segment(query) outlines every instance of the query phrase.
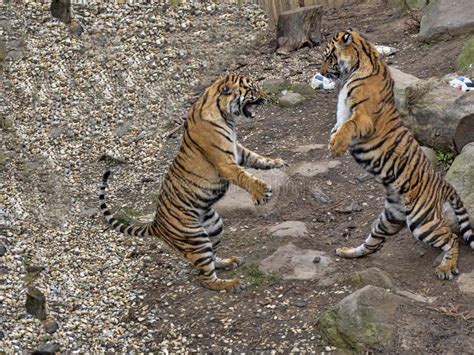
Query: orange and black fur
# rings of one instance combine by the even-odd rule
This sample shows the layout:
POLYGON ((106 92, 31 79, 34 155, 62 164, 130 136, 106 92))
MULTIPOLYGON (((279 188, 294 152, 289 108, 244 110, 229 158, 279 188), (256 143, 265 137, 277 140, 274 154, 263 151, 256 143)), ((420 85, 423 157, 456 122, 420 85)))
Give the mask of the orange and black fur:
POLYGON ((442 249, 445 253, 442 261, 436 269, 439 279, 452 279, 458 272, 457 266, 458 252, 458 237, 451 232, 442 215, 443 204, 448 202, 455 212, 463 239, 474 249, 474 237, 467 212, 460 198, 452 186, 436 173, 410 131, 403 124, 394 102, 394 84, 389 70, 372 44, 356 31, 348 30, 337 34, 327 45, 323 55, 321 73, 338 81, 340 86, 337 110, 337 121, 330 139, 329 148, 335 156, 341 156, 347 149, 359 164, 384 184, 387 193, 384 211, 379 216, 365 242, 357 247, 344 247, 337 250, 337 254, 345 258, 361 257, 375 252, 381 248, 387 237, 393 236, 407 225, 415 238, 428 244, 442 249))
POLYGON ((235 121, 238 116, 249 118, 254 118, 254 108, 265 101, 266 96, 259 86, 246 77, 237 75, 229 75, 215 81, 194 104, 190 110, 186 123, 181 148, 171 165, 162 185, 155 217, 153 221, 143 226, 132 226, 121 223, 113 217, 105 202, 105 191, 110 171, 104 174, 99 197, 101 211, 112 228, 127 235, 159 237, 169 246, 180 253, 200 271, 203 285, 213 290, 240 289, 242 285, 238 279, 219 279, 216 274, 216 269, 232 269, 242 264, 242 258, 235 256, 223 259, 216 257, 216 250, 223 227, 222 219, 212 207, 226 192, 230 183, 237 185, 250 193, 255 204, 264 203, 272 198, 272 190, 270 186, 245 171, 244 166, 259 169, 269 169, 282 167, 285 163, 280 159, 273 159, 262 157, 239 144, 236 136, 235 121))

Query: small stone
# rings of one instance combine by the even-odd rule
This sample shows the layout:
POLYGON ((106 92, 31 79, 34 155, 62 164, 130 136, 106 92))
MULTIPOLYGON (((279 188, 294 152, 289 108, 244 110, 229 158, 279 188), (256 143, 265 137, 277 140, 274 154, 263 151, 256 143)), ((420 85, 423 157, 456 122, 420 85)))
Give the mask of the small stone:
POLYGON ((366 173, 357 177, 356 178, 359 182, 363 182, 371 180, 373 176, 369 173, 366 173))
POLYGON ((45 330, 48 334, 52 334, 56 332, 59 328, 59 326, 57 322, 52 318, 48 317, 47 319, 42 322, 43 326, 45 330))
POLYGON ((1 340, 5 337, 5 333, 2 331, 0 331, 0 340, 1 340))
POLYGON ((297 307, 302 308, 306 307, 307 303, 306 301, 302 300, 296 300, 293 304, 297 307))
POLYGON ((44 295, 41 291, 36 288, 30 288, 27 292, 27 298, 25 306, 28 313, 41 320, 46 319, 46 299, 44 295))
POLYGON ((328 204, 332 202, 331 198, 319 188, 316 188, 312 190, 311 193, 314 199, 318 202, 322 204, 328 204))
POLYGON ((315 263, 315 264, 320 262, 321 261, 321 257, 320 256, 316 256, 315 258, 314 256, 313 263, 315 263))
POLYGON ((60 346, 58 343, 46 343, 42 345, 37 349, 32 352, 32 355, 51 355, 56 353, 59 352, 60 346))
POLYGON ((4 256, 5 255, 7 251, 6 247, 2 244, 0 242, 0 257, 4 256))
POLYGON ((40 272, 44 270, 44 268, 45 267, 41 266, 30 265, 26 267, 26 271, 29 273, 36 273, 40 272))
POLYGON ((269 229, 269 232, 275 237, 301 237, 307 235, 308 231, 305 223, 300 221, 286 221, 275 226, 269 229))

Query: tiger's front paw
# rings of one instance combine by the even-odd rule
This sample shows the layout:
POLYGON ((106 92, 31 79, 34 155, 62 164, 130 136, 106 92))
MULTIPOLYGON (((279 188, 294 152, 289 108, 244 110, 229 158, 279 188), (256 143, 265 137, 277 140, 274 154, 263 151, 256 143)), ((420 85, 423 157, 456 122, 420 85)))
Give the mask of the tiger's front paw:
POLYGON ((276 168, 282 168, 286 166, 288 166, 288 165, 283 159, 277 158, 278 159, 273 159, 273 167, 276 168))
POLYGON ((350 134, 343 130, 339 129, 336 133, 332 134, 330 140, 328 148, 335 157, 337 157, 343 155, 347 150, 349 145, 352 138, 350 134))
POLYGON ((252 198, 255 205, 259 205, 264 204, 272 199, 272 187, 268 185, 262 181, 257 181, 255 185, 254 189, 252 192, 252 198))

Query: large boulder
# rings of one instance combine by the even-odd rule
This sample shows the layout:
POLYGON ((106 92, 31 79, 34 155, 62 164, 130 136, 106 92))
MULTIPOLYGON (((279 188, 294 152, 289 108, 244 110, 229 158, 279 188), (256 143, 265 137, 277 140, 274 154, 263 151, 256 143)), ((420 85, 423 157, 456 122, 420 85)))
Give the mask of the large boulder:
POLYGON ((426 8, 420 24, 420 28, 419 37, 424 40, 429 41, 445 37, 448 38, 452 36, 470 32, 474 30, 474 8, 472 0, 431 0, 429 4, 426 8))
POLYGON ((389 274, 378 268, 372 267, 364 270, 351 273, 348 277, 347 282, 356 287, 359 288, 369 285, 380 287, 386 289, 395 289, 394 284, 392 279, 389 274))
POLYGON ((396 339, 396 335, 395 319, 400 316, 399 309, 400 305, 407 302, 407 300, 388 291, 382 288, 368 285, 346 297, 333 307, 322 314, 319 318, 319 323, 322 334, 330 344, 343 349, 348 349, 357 353, 369 350, 381 349, 393 346, 396 339))
POLYGON ((457 156, 446 174, 446 179, 456 190, 460 196, 470 216, 471 225, 474 226, 474 143, 470 143, 464 147, 460 155, 457 156))
POLYGON ((390 68, 395 84, 394 90, 396 105, 403 117, 405 124, 410 127, 419 143, 437 150, 446 152, 451 151, 460 152, 464 145, 474 140, 474 96, 471 92, 466 93, 451 87, 443 80, 438 79, 420 80, 395 68, 390 68))

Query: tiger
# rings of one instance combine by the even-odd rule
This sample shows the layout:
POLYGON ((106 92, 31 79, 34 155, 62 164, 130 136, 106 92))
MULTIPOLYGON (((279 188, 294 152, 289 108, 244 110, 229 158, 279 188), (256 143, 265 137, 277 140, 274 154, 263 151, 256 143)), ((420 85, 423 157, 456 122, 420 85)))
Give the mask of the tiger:
POLYGON ((410 130, 404 125, 395 104, 394 93, 394 82, 388 67, 381 58, 375 47, 360 33, 351 29, 337 33, 328 43, 322 53, 321 74, 336 81, 339 86, 336 123, 331 132, 328 148, 334 156, 340 156, 348 150, 358 164, 382 183, 386 191, 385 208, 374 223, 368 236, 364 242, 356 247, 341 247, 336 250, 337 255, 344 258, 358 258, 374 253, 381 249, 386 239, 396 234, 407 225, 415 239, 441 249, 445 252, 441 262, 436 268, 436 275, 443 280, 450 280, 459 273, 457 266, 458 252, 458 236, 451 231, 443 217, 443 205, 448 203, 454 211, 460 227, 460 233, 465 241, 474 249, 474 238, 467 211, 455 190, 434 168, 421 149, 410 130))
POLYGON ((198 270, 203 286, 213 290, 227 290, 242 291, 246 286, 237 279, 219 279, 216 274, 216 269, 231 270, 243 264, 243 258, 236 256, 221 259, 215 255, 223 230, 223 222, 213 205, 223 197, 231 184, 235 184, 249 192, 255 205, 264 204, 272 198, 272 187, 265 182, 247 172, 244 168, 266 169, 281 168, 286 164, 283 160, 264 157, 246 148, 237 141, 236 122, 239 118, 249 121, 255 117, 255 109, 267 100, 267 96, 257 83, 246 76, 230 74, 216 80, 196 101, 189 110, 184 126, 184 131, 181 145, 164 178, 159 195, 154 220, 145 225, 125 224, 114 218, 105 201, 107 184, 111 171, 106 169, 99 187, 100 210, 111 228, 128 236, 160 238, 165 244, 189 261, 198 270))

